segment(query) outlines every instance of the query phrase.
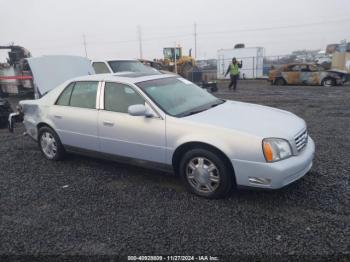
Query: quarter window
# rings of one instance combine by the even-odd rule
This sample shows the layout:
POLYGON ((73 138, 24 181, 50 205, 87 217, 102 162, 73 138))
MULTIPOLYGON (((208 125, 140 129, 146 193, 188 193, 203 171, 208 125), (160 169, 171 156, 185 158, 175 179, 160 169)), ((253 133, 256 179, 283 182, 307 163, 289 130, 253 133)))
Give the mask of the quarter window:
POLYGON ((96 107, 96 96, 97 92, 98 82, 76 82, 74 86, 70 100, 70 106, 84 108, 95 109, 96 107))
POLYGON ((56 105, 67 106, 69 105, 71 95, 74 85, 74 83, 70 83, 61 94, 56 103, 56 105))
POLYGON ((135 90, 128 86, 123 84, 115 83, 110 83, 106 82, 105 87, 105 94, 104 98, 105 104, 104 106, 105 110, 123 113, 128 113, 128 107, 132 105, 141 104, 145 104, 144 100, 135 90))
POLYGON ((94 69, 96 74, 98 74, 111 73, 107 66, 104 62, 94 62, 92 65, 94 69))

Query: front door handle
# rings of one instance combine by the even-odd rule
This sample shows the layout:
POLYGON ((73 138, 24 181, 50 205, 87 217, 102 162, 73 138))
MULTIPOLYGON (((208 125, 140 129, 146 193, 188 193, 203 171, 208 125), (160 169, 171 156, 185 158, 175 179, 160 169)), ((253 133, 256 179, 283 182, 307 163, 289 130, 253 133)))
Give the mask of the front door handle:
POLYGON ((103 125, 109 127, 113 127, 114 125, 114 123, 109 121, 103 121, 103 125))
POLYGON ((54 115, 54 117, 58 119, 62 119, 63 117, 59 115, 54 115))

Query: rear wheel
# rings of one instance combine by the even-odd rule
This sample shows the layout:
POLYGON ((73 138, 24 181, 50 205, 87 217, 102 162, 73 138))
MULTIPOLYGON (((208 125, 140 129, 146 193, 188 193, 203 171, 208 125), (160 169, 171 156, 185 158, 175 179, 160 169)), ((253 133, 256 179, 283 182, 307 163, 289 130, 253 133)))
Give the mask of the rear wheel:
POLYGON ((211 151, 206 149, 193 149, 187 152, 186 152, 181 161, 179 170, 182 180, 190 192, 194 193, 194 194, 208 198, 221 198, 227 196, 233 188, 234 175, 231 169, 218 155, 211 151))
POLYGON ((280 86, 286 85, 286 81, 282 78, 277 78, 274 83, 275 85, 280 86))
POLYGON ((64 148, 60 141, 60 140, 58 136, 51 128, 47 127, 43 127, 39 129, 38 143, 42 153, 47 159, 56 161, 62 159, 64 155, 64 148))

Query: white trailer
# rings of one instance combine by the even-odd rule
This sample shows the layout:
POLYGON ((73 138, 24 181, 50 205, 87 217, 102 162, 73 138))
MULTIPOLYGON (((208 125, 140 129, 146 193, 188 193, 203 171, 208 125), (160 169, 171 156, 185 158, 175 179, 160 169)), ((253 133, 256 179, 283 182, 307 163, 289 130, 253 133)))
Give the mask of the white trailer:
POLYGON ((218 56, 217 65, 217 79, 228 79, 229 75, 225 78, 225 74, 229 65, 231 62, 234 56, 238 61, 242 61, 243 65, 240 71, 240 79, 254 79, 263 77, 263 60, 265 51, 263 47, 249 47, 246 48, 221 49, 217 51, 218 56))

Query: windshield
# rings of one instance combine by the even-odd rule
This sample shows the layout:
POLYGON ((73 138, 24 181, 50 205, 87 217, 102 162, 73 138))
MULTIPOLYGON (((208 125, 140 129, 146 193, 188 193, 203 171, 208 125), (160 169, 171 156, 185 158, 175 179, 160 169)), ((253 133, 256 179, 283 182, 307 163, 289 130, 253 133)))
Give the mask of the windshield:
POLYGON ((171 77, 167 78, 159 79, 137 83, 136 85, 142 89, 158 106, 168 114, 177 117, 181 117, 201 112, 224 102, 224 101, 217 98, 206 91, 187 80, 182 78, 171 77))
POLYGON ((152 68, 148 67, 144 65, 140 62, 139 61, 135 61, 129 60, 131 61, 109 61, 108 63, 113 71, 114 73, 123 72, 137 72, 153 74, 160 74, 160 72, 152 68))

